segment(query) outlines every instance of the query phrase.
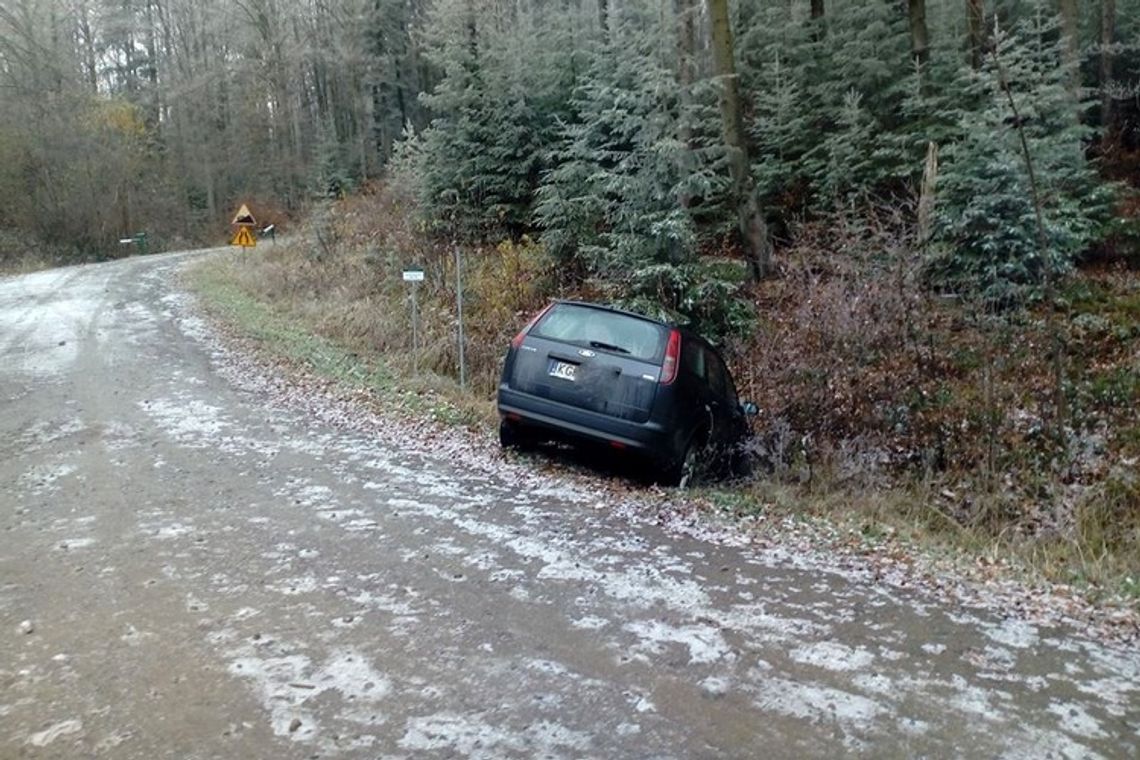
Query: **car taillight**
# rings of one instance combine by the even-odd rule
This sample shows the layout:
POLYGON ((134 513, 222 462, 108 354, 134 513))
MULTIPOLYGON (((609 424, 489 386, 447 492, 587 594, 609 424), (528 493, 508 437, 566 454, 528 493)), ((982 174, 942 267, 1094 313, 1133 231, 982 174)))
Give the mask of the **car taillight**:
POLYGON ((515 349, 519 348, 528 332, 550 309, 555 304, 551 303, 544 308, 531 319, 526 325, 511 341, 511 347, 515 349))
POLYGON ((659 384, 666 385, 670 384, 676 379, 678 368, 680 355, 681 341, 681 335, 679 331, 674 329, 670 333, 660 376, 659 384))

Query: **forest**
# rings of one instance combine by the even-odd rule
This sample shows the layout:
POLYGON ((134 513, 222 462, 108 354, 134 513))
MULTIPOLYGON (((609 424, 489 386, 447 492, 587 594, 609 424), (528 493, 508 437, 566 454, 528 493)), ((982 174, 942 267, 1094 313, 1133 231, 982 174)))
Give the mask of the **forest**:
POLYGON ((1127 577, 1140 597, 1140 482, 1140 193, 1140 0, 216 0, 1 0, 0 16, 0 269, 123 256, 122 239, 145 232, 153 250, 224 244, 233 210, 244 202, 295 240, 219 266, 213 282, 227 281, 358 353, 373 350, 398 365, 407 349, 405 265, 428 271, 424 365, 441 378, 455 377, 454 252, 467 256, 472 388, 489 396, 506 338, 551 296, 603 300, 696 327, 722 345, 746 394, 761 406, 755 453, 770 481, 836 494, 907 493, 906 517, 1004 539, 1031 538, 1028 552, 1081 577, 1127 577))
MULTIPOLYGON (((299 218, 318 198, 343 196, 399 169, 435 233, 480 242, 540 236, 552 255, 589 273, 631 283, 633 291, 675 308, 704 296, 687 291, 723 287, 700 260, 709 251, 734 247, 760 277, 796 222, 867 203, 917 203, 928 162, 937 169, 921 234, 935 250, 928 274, 938 282, 972 276, 996 298, 1041 268, 1019 140, 1023 133, 1037 168, 1048 245, 1057 270, 1128 235, 1112 226, 1126 198, 1109 183, 1136 179, 1140 6, 1133 0, 746 0, 702 3, 697 0, 346 0, 6 0, 0 8, 0 227, 6 236, 46 245, 71 258, 113 256, 118 238, 141 230, 164 242, 215 240, 235 202, 249 200, 282 217, 299 218), (1003 250, 988 276, 981 261, 997 246, 1003 250)), ((7 240, 1 251, 12 257, 19 240, 7 240)))

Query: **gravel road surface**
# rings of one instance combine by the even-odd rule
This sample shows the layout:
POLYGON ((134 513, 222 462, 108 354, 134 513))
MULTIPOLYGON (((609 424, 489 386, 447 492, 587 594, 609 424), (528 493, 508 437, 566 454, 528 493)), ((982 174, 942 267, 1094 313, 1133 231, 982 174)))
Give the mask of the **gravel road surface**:
POLYGON ((1040 758, 1140 756, 1140 654, 992 611, 968 608, 772 558, 770 553, 686 537, 616 515, 587 477, 538 475, 491 452, 434 451, 397 424, 362 432, 265 393, 265 380, 244 379, 176 283, 186 256, 161 256, 55 270, 0 281, 0 758, 627 757, 647 758, 899 756, 1040 758))

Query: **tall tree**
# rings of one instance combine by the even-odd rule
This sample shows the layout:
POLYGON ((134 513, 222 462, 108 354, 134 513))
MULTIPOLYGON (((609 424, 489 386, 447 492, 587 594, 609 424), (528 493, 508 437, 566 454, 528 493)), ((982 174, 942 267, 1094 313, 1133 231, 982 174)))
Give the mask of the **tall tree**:
POLYGON ((966 0, 967 39, 970 56, 970 62, 973 69, 978 70, 982 67, 984 55, 985 25, 985 0, 966 0))
POLYGON ((1059 11, 1061 19, 1062 33, 1065 39, 1064 51, 1066 63, 1070 69, 1070 76, 1069 85, 1075 96, 1081 85, 1079 62, 1080 64, 1080 29, 1079 4, 1078 0, 1059 0, 1059 11))
MULTIPOLYGON (((678 39, 678 86, 680 105, 680 111, 678 119, 678 135, 683 153, 683 162, 692 163, 693 137, 693 88, 696 81, 697 65, 697 23, 698 5, 697 0, 676 0, 676 9, 678 21, 677 35, 678 39)), ((688 190, 683 188, 679 199, 682 206, 688 208, 693 200, 688 190)))
POLYGON ((817 40, 822 40, 826 35, 826 26, 824 22, 825 16, 825 5, 824 0, 811 0, 810 7, 810 18, 814 23, 813 37, 817 40))
POLYGON ((1116 29, 1116 0, 1102 0, 1100 26, 1100 81, 1102 105, 1101 122, 1106 129, 1111 129, 1113 125, 1113 101, 1112 92, 1113 66, 1113 47, 1115 43, 1116 29))
POLYGON ((929 56, 929 34, 926 19, 926 0, 908 0, 908 15, 912 56, 919 66, 927 64, 929 56))
POLYGON ((738 225, 752 277, 757 280, 767 277, 771 270, 772 245, 767 225, 763 217, 750 171, 750 164, 743 126, 743 119, 736 68, 733 35, 730 23, 727 0, 708 0, 711 23, 711 37, 715 72, 719 80, 722 123, 738 225))

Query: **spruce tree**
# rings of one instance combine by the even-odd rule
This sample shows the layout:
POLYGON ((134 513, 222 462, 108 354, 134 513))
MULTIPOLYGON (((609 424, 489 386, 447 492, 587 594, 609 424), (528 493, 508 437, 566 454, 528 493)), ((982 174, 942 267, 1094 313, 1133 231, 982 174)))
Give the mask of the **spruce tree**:
POLYGON ((440 5, 439 24, 430 56, 443 73, 435 89, 421 99, 435 117, 423 136, 423 151, 431 159, 421 162, 421 198, 427 220, 439 231, 447 230, 468 238, 494 238, 521 234, 530 224, 533 196, 539 177, 540 163, 549 129, 544 129, 520 67, 511 65, 521 57, 518 35, 505 32, 467 2, 440 5))
POLYGON ((704 206, 716 207, 727 185, 710 91, 695 91, 687 117, 691 119, 690 145, 680 141, 678 126, 682 106, 671 65, 659 52, 672 48, 660 40, 673 32, 653 25, 650 4, 630 4, 611 15, 609 39, 594 52, 587 71, 575 93, 573 121, 564 127, 563 144, 552 157, 554 166, 539 191, 537 214, 548 250, 569 269, 583 272, 613 300, 658 316, 705 324, 715 333, 746 312, 733 298, 739 282, 721 277, 699 259, 700 229, 695 221, 704 206), (694 199, 687 209, 679 199, 694 199))
POLYGON ((1050 268, 1055 273, 1067 272, 1076 257, 1097 234, 1111 199, 1084 152, 1092 131, 1080 118, 1088 103, 1075 103, 1069 86, 1071 81, 1057 19, 1038 3, 1037 10, 1009 32, 997 28, 993 41, 997 55, 989 55, 976 76, 985 98, 978 110, 963 111, 959 124, 963 138, 946 148, 939 186, 936 235, 941 244, 928 269, 934 281, 943 286, 976 291, 987 301, 1008 304, 1034 292, 1041 281, 1045 263, 1039 250, 1033 202, 1018 132, 1023 129, 1035 169, 1042 206, 1050 268), (1016 101, 1020 124, 1011 111, 1002 83, 1003 77, 1016 101))

